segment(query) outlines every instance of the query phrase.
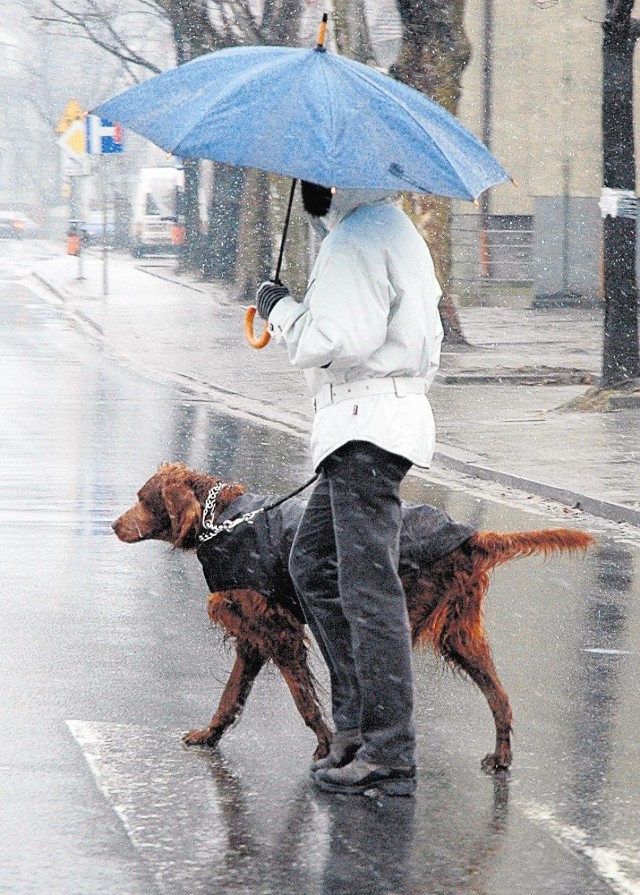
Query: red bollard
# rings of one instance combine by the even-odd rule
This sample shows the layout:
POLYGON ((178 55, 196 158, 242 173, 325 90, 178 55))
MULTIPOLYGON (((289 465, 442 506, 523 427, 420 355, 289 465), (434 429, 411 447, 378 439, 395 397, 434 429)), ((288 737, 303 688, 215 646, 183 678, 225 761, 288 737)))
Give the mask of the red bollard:
POLYGON ((67 252, 69 255, 78 256, 81 250, 80 243, 80 238, 75 224, 69 226, 67 245, 67 252))

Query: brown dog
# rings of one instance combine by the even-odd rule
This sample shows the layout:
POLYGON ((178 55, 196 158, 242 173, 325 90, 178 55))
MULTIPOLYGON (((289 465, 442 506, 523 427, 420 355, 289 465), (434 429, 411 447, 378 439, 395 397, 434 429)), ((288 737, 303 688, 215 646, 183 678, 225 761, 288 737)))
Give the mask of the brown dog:
MULTIPOLYGON (((491 569, 518 556, 588 549, 596 540, 582 531, 561 528, 506 534, 467 530, 461 544, 429 565, 401 562, 400 571, 406 595, 414 647, 428 643, 446 662, 468 675, 482 691, 493 714, 496 730, 496 748, 481 764, 489 772, 509 767, 512 757, 510 740, 512 715, 508 697, 498 678, 483 627, 483 602, 488 586, 491 569)), ((265 662, 271 660, 282 673, 302 717, 318 738, 315 758, 325 756, 332 737, 318 701, 308 662, 308 646, 302 612, 283 592, 293 588, 285 566, 291 541, 271 552, 280 554, 278 581, 271 565, 253 587, 229 586, 209 594, 208 615, 235 641, 236 659, 217 710, 208 727, 184 734, 185 743, 215 745, 228 727, 239 717, 254 681, 265 662)), ((208 533, 202 513, 213 513, 207 524, 235 514, 233 506, 249 497, 241 485, 224 485, 218 478, 193 472, 181 464, 165 464, 139 490, 137 503, 112 524, 116 535, 126 543, 157 539, 186 550, 198 548, 200 535, 208 533), (213 488, 218 491, 214 506, 204 510, 213 488)), ((250 525, 242 523, 234 529, 236 539, 249 536, 250 525)), ((222 546, 227 535, 224 531, 219 536, 222 546)), ((204 568, 211 590, 211 575, 204 568)))

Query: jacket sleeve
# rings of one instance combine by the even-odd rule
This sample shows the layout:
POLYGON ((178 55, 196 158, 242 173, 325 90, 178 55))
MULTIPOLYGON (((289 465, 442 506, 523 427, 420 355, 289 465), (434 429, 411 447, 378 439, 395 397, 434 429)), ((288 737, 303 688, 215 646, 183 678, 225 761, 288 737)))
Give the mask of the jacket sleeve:
POLYGON ((285 341, 292 365, 301 368, 326 366, 336 360, 366 360, 383 344, 386 338, 391 295, 384 253, 378 245, 347 236, 330 245, 327 259, 316 267, 316 278, 311 284, 303 304, 298 304, 291 298, 284 298, 276 305, 269 318, 269 326, 277 341, 285 341))

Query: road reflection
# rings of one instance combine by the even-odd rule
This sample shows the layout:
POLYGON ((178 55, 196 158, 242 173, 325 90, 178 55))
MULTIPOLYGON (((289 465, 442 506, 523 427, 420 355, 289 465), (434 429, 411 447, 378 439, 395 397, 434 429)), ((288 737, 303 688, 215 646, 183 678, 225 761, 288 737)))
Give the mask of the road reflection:
POLYGON ((587 559, 591 570, 589 585, 584 591, 581 624, 578 636, 582 645, 578 652, 576 666, 570 678, 570 693, 568 717, 568 750, 570 757, 570 804, 565 812, 568 821, 588 830, 597 837, 611 835, 608 797, 613 762, 621 745, 617 740, 617 719, 629 664, 628 621, 629 606, 633 596, 634 573, 632 552, 620 545, 604 543, 587 559))
MULTIPOLYGON (((262 886, 261 891, 285 893, 321 893, 325 895, 414 895, 427 891, 482 895, 490 895, 494 868, 508 829, 509 775, 498 774, 482 792, 487 801, 484 809, 473 809, 462 825, 454 792, 448 806, 440 800, 426 815, 418 800, 411 798, 374 799, 332 796, 315 789, 310 781, 301 781, 289 797, 285 818, 263 816, 265 805, 248 793, 240 775, 234 772, 230 762, 219 753, 200 753, 198 757, 208 766, 224 822, 224 846, 216 872, 217 887, 262 886), (451 822, 444 836, 440 824, 444 811, 451 822), (274 843, 273 826, 278 828, 274 843)), ((439 783, 434 784, 441 794, 448 790, 439 783)))

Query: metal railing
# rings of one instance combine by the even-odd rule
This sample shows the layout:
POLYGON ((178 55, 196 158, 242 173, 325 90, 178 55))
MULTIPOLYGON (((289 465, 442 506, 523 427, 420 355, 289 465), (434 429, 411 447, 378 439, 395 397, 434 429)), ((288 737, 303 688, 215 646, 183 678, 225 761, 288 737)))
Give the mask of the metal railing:
POLYGON ((533 283, 533 266, 532 261, 533 233, 531 216, 518 215, 500 216, 493 215, 484 221, 481 215, 455 215, 452 224, 452 270, 454 289, 459 294, 474 294, 486 287, 531 287, 533 283))

